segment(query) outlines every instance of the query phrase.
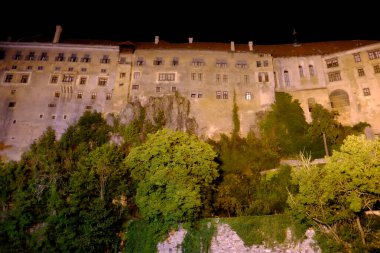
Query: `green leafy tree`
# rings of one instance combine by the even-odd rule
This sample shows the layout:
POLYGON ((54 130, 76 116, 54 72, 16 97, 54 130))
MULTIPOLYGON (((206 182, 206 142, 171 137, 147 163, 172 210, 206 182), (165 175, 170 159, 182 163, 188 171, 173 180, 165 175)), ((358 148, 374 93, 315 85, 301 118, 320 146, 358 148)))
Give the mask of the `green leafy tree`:
POLYGON ((197 139, 197 137, 186 133, 163 129, 152 135, 148 135, 147 141, 140 146, 132 149, 126 160, 127 167, 130 169, 132 177, 138 182, 136 198, 136 202, 141 212, 146 219, 167 223, 173 223, 181 221, 192 221, 200 215, 201 208, 204 203, 204 193, 213 181, 218 176, 217 165, 214 161, 216 155, 211 146, 197 139))
POLYGON ((260 124, 262 135, 263 138, 276 148, 277 148, 279 153, 284 156, 289 156, 297 154, 305 148, 305 139, 308 127, 303 111, 298 100, 292 101, 291 95, 281 92, 276 92, 275 97, 276 102, 272 104, 271 108, 272 110, 266 114, 260 124))
POLYGON ((294 170, 293 177, 299 188, 299 193, 295 195, 290 195, 288 201, 292 209, 299 218, 310 221, 320 227, 322 231, 327 231, 338 243, 343 244, 347 251, 351 251, 353 247, 363 247, 366 243, 365 235, 370 232, 365 229, 361 224, 360 218, 364 215, 364 211, 371 210, 375 206, 379 204, 380 198, 380 142, 367 140, 362 136, 348 136, 341 147, 340 151, 335 151, 324 167, 311 166, 307 159, 302 168, 294 170), (361 239, 361 246, 355 241, 356 237, 361 239), (344 233, 344 231, 351 228, 356 228, 348 233, 344 233))

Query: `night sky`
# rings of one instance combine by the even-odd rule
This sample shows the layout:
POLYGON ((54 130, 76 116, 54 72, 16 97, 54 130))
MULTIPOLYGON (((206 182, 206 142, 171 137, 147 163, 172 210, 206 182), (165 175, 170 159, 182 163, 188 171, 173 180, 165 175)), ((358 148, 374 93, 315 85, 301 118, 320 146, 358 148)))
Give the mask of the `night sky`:
POLYGON ((305 42, 339 40, 367 39, 380 40, 380 22, 376 15, 376 10, 372 15, 370 6, 364 8, 361 1, 351 6, 332 6, 327 2, 311 0, 300 3, 296 2, 279 4, 275 2, 268 2, 253 6, 254 2, 242 2, 237 0, 223 3, 213 4, 205 1, 178 1, 171 3, 163 1, 142 0, 138 2, 127 1, 121 2, 103 1, 99 4, 86 5, 82 2, 66 1, 53 2, 50 6, 32 3, 7 3, 0 16, 0 40, 4 41, 9 37, 14 41, 32 40, 40 37, 53 38, 56 24, 61 24, 63 28, 62 38, 98 39, 124 41, 153 41, 155 35, 159 35, 161 40, 172 42, 187 42, 187 37, 194 37, 194 41, 223 42, 235 41, 235 43, 245 43, 252 41, 257 44, 293 43, 293 27, 296 31, 299 43, 305 42))

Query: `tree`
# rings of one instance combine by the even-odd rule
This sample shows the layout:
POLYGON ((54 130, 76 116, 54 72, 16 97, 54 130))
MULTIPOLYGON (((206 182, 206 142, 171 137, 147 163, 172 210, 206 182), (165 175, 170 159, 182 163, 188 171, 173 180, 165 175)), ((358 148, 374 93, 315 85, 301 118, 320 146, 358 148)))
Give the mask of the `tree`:
POLYGON ((218 175, 217 164, 213 161, 216 155, 211 146, 197 139, 197 137, 186 133, 163 129, 152 135, 148 135, 147 141, 142 145, 132 149, 126 160, 126 165, 130 169, 132 177, 138 182, 136 197, 136 202, 145 218, 152 220, 168 223, 173 223, 183 221, 191 221, 198 217, 202 206, 204 204, 204 198, 203 194, 218 175))
POLYGON ((299 188, 299 193, 294 196, 290 195, 288 200, 291 207, 298 217, 309 220, 321 228, 322 231, 328 231, 338 243, 343 244, 349 252, 356 237, 354 235, 347 239, 342 238, 342 230, 351 227, 355 227, 357 233, 361 239, 362 246, 366 244, 365 235, 368 232, 362 227, 360 219, 363 215, 364 211, 371 210, 374 206, 380 202, 380 142, 367 140, 362 136, 348 136, 341 147, 340 151, 335 151, 324 167, 311 166, 307 161, 302 168, 294 170, 293 177, 299 188))
POLYGON ((275 96, 276 102, 272 104, 271 108, 272 110, 266 114, 260 124, 262 135, 267 141, 277 148, 281 155, 286 156, 297 154, 305 148, 305 141, 308 125, 305 119, 304 113, 298 100, 292 101, 291 95, 281 92, 276 92, 275 96))

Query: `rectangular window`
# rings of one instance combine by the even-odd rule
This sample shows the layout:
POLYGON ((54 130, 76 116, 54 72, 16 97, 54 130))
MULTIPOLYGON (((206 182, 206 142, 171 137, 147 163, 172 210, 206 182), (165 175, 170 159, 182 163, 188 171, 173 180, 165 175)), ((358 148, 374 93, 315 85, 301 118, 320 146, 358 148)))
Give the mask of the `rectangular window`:
POLYGON ((198 92, 197 98, 202 98, 203 97, 203 93, 202 92, 198 92))
POLYGON ((216 91, 216 99, 222 99, 222 92, 220 91, 216 91))
POLYGON ((356 69, 358 70, 358 76, 361 76, 359 77, 364 76, 365 76, 365 73, 363 68, 356 69))
POLYGON ((63 75, 62 82, 65 83, 70 83, 74 81, 74 76, 72 75, 63 75))
POLYGON ((56 107, 56 104, 54 103, 50 103, 49 102, 48 107, 56 107))
POLYGON ((159 73, 158 77, 158 81, 175 81, 175 73, 159 73))
POLYGON ((256 61, 256 65, 257 67, 261 67, 262 65, 261 61, 256 61))
POLYGON ((108 78, 104 77, 99 77, 98 80, 98 86, 106 86, 107 84, 108 78))
POLYGON ((223 91, 223 99, 228 99, 228 91, 223 91))
POLYGON ((202 81, 203 79, 203 73, 198 73, 198 81, 202 81))
POLYGON ((22 56, 21 51, 17 51, 13 57, 14 60, 21 60, 22 56))
POLYGON ((87 77, 80 77, 80 80, 79 84, 81 85, 85 85, 87 82, 87 77))
POLYGON ((22 75, 20 81, 20 83, 28 83, 29 75, 22 75))
POLYGON ((77 54, 72 54, 71 57, 68 58, 68 61, 71 62, 77 62, 77 54))
POLYGON ((81 62, 87 63, 91 62, 91 58, 90 58, 89 54, 85 54, 84 57, 81 58, 81 62))
POLYGON ((56 55, 55 61, 57 61, 61 62, 65 60, 64 53, 59 53, 57 57, 56 55))
POLYGON ((205 66, 205 63, 203 59, 199 58, 194 58, 192 61, 192 66, 198 67, 205 66))
POLYGON ((363 95, 366 96, 370 96, 371 95, 370 90, 369 88, 363 88, 363 95))
POLYGON ((5 77, 4 82, 7 83, 11 83, 13 78, 13 74, 7 74, 5 77))
POLYGON ((216 74, 216 82, 219 83, 221 82, 221 75, 220 74, 216 74))
POLYGON ((132 85, 132 90, 139 90, 139 85, 132 85))
POLYGON ((156 87, 156 91, 157 93, 161 92, 161 87, 159 86, 156 87))
POLYGON ((259 73, 258 74, 258 82, 263 82, 263 73, 261 72, 259 73))
POLYGON ((196 98, 196 93, 191 93, 191 98, 196 98))
POLYGON ((118 63, 121 64, 126 64, 126 57, 120 57, 118 63))
POLYGON ((371 60, 380 58, 380 49, 376 49, 378 50, 370 51, 368 53, 369 59, 371 60))
POLYGON ((27 70, 32 70, 33 68, 33 66, 27 66, 27 70))
POLYGON ((136 80, 140 78, 141 73, 139 72, 134 72, 133 75, 134 80, 136 80))
POLYGON ((101 73, 107 73, 107 69, 101 69, 101 73))
POLYGON ((328 74, 329 82, 340 81, 341 79, 341 77, 340 72, 331 72, 329 73, 328 74))
POLYGON ((228 75, 224 74, 223 77, 223 83, 227 83, 228 81, 228 75))
POLYGON ((227 60, 223 59, 219 59, 217 60, 216 61, 216 67, 222 68, 226 68, 228 64, 227 65, 227 60))
POLYGON ((264 60, 263 62, 263 66, 266 67, 268 67, 269 63, 268 60, 264 60))
POLYGON ((42 71, 44 67, 42 66, 38 66, 38 70, 42 71))
POLYGON ((380 73, 380 65, 374 65, 374 73, 377 73, 375 74, 380 73))
POLYGON ((15 69, 17 69, 17 67, 18 66, 14 65, 10 68, 15 69))
POLYGON ((11 95, 14 95, 16 92, 16 90, 14 89, 11 90, 11 95))
POLYGON ((191 80, 194 81, 196 80, 196 73, 191 73, 191 80))
POLYGON ((289 73, 288 71, 284 71, 284 78, 285 86, 289 87, 290 86, 290 82, 289 73))
POLYGON ((47 52, 42 52, 39 58, 40 61, 47 61, 48 60, 48 56, 47 52))
POLYGON ((252 92, 246 92, 245 95, 245 100, 249 100, 247 101, 252 100, 252 92))
POLYGON ((339 65, 338 60, 337 58, 333 58, 331 59, 327 59, 326 62, 327 68, 331 68, 340 66, 339 65))
POLYGON ((163 61, 162 57, 156 57, 154 61, 153 60, 153 65, 157 66, 162 65, 163 65, 163 61))
POLYGON ((78 92, 77 97, 77 99, 82 99, 83 95, 83 92, 78 92))
POLYGON ((12 107, 11 108, 16 106, 16 102, 12 101, 13 102, 9 102, 8 107, 12 107))
POLYGON ((97 96, 96 92, 92 92, 91 95, 91 99, 96 99, 96 95, 97 96))
POLYGON ((35 52, 30 52, 29 55, 26 56, 26 60, 32 61, 35 60, 35 52))
POLYGON ((173 86, 171 90, 173 91, 171 92, 176 92, 177 90, 175 86, 173 86))
POLYGON ((112 94, 113 93, 107 93, 106 96, 106 100, 111 100, 112 94))
POLYGON ((59 98, 60 96, 60 92, 56 91, 54 94, 54 97, 59 98))
POLYGON ((249 75, 244 75, 244 83, 247 84, 249 83, 249 75))
POLYGON ((237 61, 235 66, 237 67, 235 68, 248 68, 248 65, 246 61, 237 61))
POLYGON ((70 72, 74 70, 74 68, 73 67, 69 67, 68 70, 69 72, 70 70, 70 72))
POLYGON ((121 72, 120 74, 120 78, 125 78, 126 77, 126 73, 125 72, 121 72))
POLYGON ((110 62, 109 56, 108 55, 104 55, 103 58, 100 59, 100 63, 107 64, 111 63, 110 62))
POLYGON ((178 66, 179 64, 179 58, 178 57, 174 57, 172 61, 172 66, 178 66))
POLYGON ((58 82, 58 75, 52 75, 50 79, 50 83, 53 84, 59 83, 58 82))
POLYGON ((352 56, 354 56, 354 61, 357 62, 361 62, 361 58, 360 53, 356 53, 352 56))
POLYGON ((146 64, 145 63, 144 58, 140 57, 139 56, 136 62, 137 67, 138 66, 142 66, 146 64))

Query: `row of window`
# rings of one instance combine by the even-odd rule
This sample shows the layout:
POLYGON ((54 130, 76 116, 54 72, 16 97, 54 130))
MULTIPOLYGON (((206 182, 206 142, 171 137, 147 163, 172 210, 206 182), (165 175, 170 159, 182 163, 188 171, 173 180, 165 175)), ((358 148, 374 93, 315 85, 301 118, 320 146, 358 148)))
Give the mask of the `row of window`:
MULTIPOLYGON (((37 56, 35 52, 29 52, 25 57, 23 56, 21 51, 17 51, 13 56, 12 59, 15 60, 23 60, 32 61, 36 60, 41 61, 48 61, 49 57, 47 52, 42 52, 39 56, 38 54, 37 56)), ((67 57, 67 61, 70 62, 78 62, 80 59, 80 62, 87 63, 91 62, 91 58, 89 54, 84 54, 83 57, 79 58, 77 54, 74 53, 70 55, 72 56, 67 57)), ((66 57, 64 53, 57 53, 59 54, 55 56, 54 60, 60 62, 66 61, 66 57)), ((109 55, 102 55, 104 56, 100 59, 100 63, 110 64, 110 60, 109 55)), ((119 61, 119 63, 126 63, 126 61, 125 57, 121 57, 119 61)))
MULTIPOLYGON (((191 65, 197 67, 205 66, 205 62, 204 59, 200 58, 193 58, 191 62, 191 65)), ((221 68, 227 68, 229 65, 227 60, 225 59, 216 59, 215 64, 216 67, 221 68)), ((238 68, 248 68, 249 66, 246 60, 239 60, 235 62, 235 67, 238 68)), ((153 65, 155 66, 159 66, 164 65, 165 62, 162 57, 156 57, 153 61, 153 65)), ((264 60, 262 61, 256 61, 256 67, 267 67, 269 66, 269 62, 268 60, 264 60)), ((143 57, 138 57, 136 61, 136 66, 141 66, 146 65, 146 62, 143 57)), ((178 66, 179 64, 179 58, 174 56, 170 63, 171 66, 178 66)))
POLYGON ((5 75, 3 82, 6 83, 22 83, 24 84, 29 82, 29 77, 31 76, 27 73, 9 73, 5 75))
MULTIPOLYGON (((68 87, 63 89, 65 90, 57 91, 54 93, 54 97, 57 98, 61 97, 61 94, 64 93, 73 93, 73 90, 71 86, 68 87)), ((112 93, 106 93, 106 100, 111 100, 112 96, 112 93)), ((77 99, 82 99, 83 97, 83 92, 78 92, 77 95, 77 99)), ((95 99, 97 98, 97 94, 96 92, 92 92, 91 95, 91 99, 95 99)), ((51 107, 50 105, 49 107, 51 107)))
MULTIPOLYGON (((309 73, 310 77, 313 77, 315 74, 314 66, 310 64, 308 67, 309 69, 309 73)), ((305 77, 304 72, 303 66, 299 65, 298 67, 299 71, 299 74, 301 78, 305 77)))
MULTIPOLYGON (((62 77, 61 80, 62 83, 74 83, 75 81, 75 75, 67 74, 60 75, 58 74, 53 74, 55 75, 51 75, 50 82, 52 84, 57 84, 60 76, 62 77)), ((108 82, 108 77, 98 77, 98 86, 106 86, 108 82)), ((81 85, 86 85, 88 80, 88 77, 86 76, 79 76, 78 80, 78 84, 81 85)))

